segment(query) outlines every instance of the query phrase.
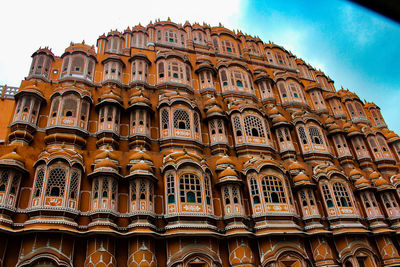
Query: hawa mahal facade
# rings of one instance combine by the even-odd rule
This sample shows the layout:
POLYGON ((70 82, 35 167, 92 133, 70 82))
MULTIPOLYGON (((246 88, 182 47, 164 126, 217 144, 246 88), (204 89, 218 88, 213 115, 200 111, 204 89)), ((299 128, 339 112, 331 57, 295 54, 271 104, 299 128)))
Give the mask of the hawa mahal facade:
POLYGON ((400 204, 400 137, 388 129, 378 106, 369 102, 362 102, 356 94, 344 89, 336 90, 331 79, 280 46, 219 26, 174 23, 168 20, 128 28, 123 32, 113 31, 98 38, 96 47, 81 43, 71 43, 61 56, 56 56, 46 47, 33 52, 30 72, 18 88, 3 87, 1 92, 2 118, 0 156, 0 266, 166 266, 175 267, 246 266, 296 267, 303 266, 400 266, 400 204))

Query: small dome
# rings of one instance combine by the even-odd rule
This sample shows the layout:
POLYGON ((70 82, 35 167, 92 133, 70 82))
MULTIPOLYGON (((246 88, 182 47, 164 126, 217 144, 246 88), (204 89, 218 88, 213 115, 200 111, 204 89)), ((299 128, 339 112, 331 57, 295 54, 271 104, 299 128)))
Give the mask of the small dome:
POLYGON ((350 171, 349 176, 350 177, 357 176, 361 176, 363 175, 360 169, 356 168, 354 168, 350 171))
POLYGON ((1 157, 0 156, 0 160, 13 160, 18 161, 24 163, 25 163, 25 162, 22 156, 21 156, 17 153, 15 148, 13 149, 15 150, 10 153, 6 154, 1 157))
POLYGON ((283 115, 279 114, 277 115, 272 119, 272 123, 287 123, 288 121, 283 115))
POLYGON ((150 165, 149 165, 143 161, 140 161, 140 162, 133 165, 132 166, 130 169, 130 171, 131 173, 135 171, 144 171, 153 172, 153 171, 150 165))
POLYGON ((364 177, 360 177, 362 178, 357 179, 354 184, 357 188, 358 187, 364 185, 370 185, 369 181, 364 177))
POLYGON ((151 156, 147 153, 145 152, 147 151, 140 150, 139 151, 135 151, 132 153, 131 154, 129 158, 130 161, 139 160, 143 160, 152 161, 151 156))
POLYGON ((94 169, 103 168, 111 168, 115 170, 119 169, 118 168, 118 166, 111 160, 108 158, 106 158, 101 160, 96 163, 94 169))
POLYGON ((345 128, 346 129, 351 127, 352 125, 353 124, 349 121, 343 124, 343 128, 345 128))
POLYGON ((370 180, 374 180, 379 178, 381 176, 380 173, 379 173, 375 171, 374 170, 371 174, 370 172, 369 178, 370 180))
POLYGON ((218 176, 219 179, 226 177, 237 177, 237 174, 235 170, 228 166, 225 170, 221 172, 218 176))
POLYGON ((221 157, 216 161, 216 165, 218 166, 219 165, 229 164, 227 165, 234 165, 234 163, 232 159, 227 155, 225 155, 221 157))
POLYGON ((95 160, 98 160, 108 158, 112 160, 118 161, 118 157, 112 152, 108 150, 106 150, 100 153, 95 156, 95 160))
POLYGON ((310 178, 302 172, 299 173, 299 174, 295 176, 293 180, 295 184, 306 182, 309 183, 311 182, 310 178))
POLYGON ((297 161, 293 161, 289 166, 289 170, 305 170, 304 166, 298 162, 297 161))
POLYGON ((329 116, 325 121, 326 124, 330 124, 335 122, 335 120, 331 117, 329 116))
POLYGON ((100 97, 101 101, 108 100, 114 100, 118 102, 122 102, 122 100, 120 96, 116 94, 115 94, 113 90, 111 90, 107 92, 100 97))
POLYGON ((279 114, 279 111, 277 107, 276 106, 272 106, 274 107, 268 108, 267 113, 269 116, 277 114, 279 114))
POLYGON ((380 177, 376 180, 375 185, 377 187, 383 186, 390 185, 390 184, 387 180, 382 177, 380 177))
POLYGON ((353 125, 348 129, 346 130, 350 133, 359 132, 361 131, 354 125, 353 125))
POLYGON ((205 107, 210 106, 218 104, 217 103, 215 98, 214 97, 210 97, 212 98, 208 98, 204 103, 204 106, 207 106, 205 107))
POLYGON ((333 123, 329 125, 328 129, 331 133, 331 131, 340 130, 340 126, 335 122, 333 122, 333 123))
POLYGON ((151 106, 151 101, 147 98, 142 95, 139 96, 135 97, 134 97, 130 99, 130 105, 137 104, 144 104, 150 106, 151 106))
POLYGON ((207 110, 206 115, 207 113, 207 117, 208 116, 212 114, 218 113, 219 114, 223 114, 224 112, 219 106, 215 105, 214 106, 207 110))

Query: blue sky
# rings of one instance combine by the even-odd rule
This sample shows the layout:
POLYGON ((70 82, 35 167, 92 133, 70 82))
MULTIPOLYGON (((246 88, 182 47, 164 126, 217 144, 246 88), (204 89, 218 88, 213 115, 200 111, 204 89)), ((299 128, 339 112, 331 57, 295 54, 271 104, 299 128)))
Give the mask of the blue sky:
POLYGON ((283 46, 315 67, 319 68, 333 79, 338 90, 342 86, 355 92, 363 99, 375 102, 381 109, 389 128, 400 134, 400 119, 397 118, 400 113, 400 69, 397 65, 398 57, 396 52, 400 45, 400 25, 350 2, 335 0, 326 1, 298 0, 276 1, 263 0, 202 0, 200 6, 198 1, 171 0, 167 1, 147 1, 115 0, 111 2, 116 8, 109 12, 110 1, 106 0, 87 1, 71 0, 61 7, 52 0, 1 1, 0 31, 2 38, 0 45, 0 84, 19 86, 22 79, 27 75, 31 60, 32 53, 41 46, 50 46, 56 55, 60 56, 71 41, 78 42, 84 40, 89 44, 95 44, 98 36, 112 29, 124 30, 128 26, 133 26, 139 23, 146 25, 152 20, 159 18, 166 20, 168 16, 177 23, 184 23, 187 19, 191 22, 206 22, 215 26, 220 22, 228 28, 241 30, 246 33, 259 36, 264 42, 272 41, 283 46))
POLYGON ((397 133, 400 134, 400 121, 398 117, 400 113, 400 72, 398 51, 400 47, 400 25, 373 12, 347 1, 260 1, 256 0, 244 6, 245 14, 242 21, 242 29, 247 33, 260 36, 263 41, 270 40, 283 46, 315 67, 321 69, 335 81, 335 86, 338 91, 341 86, 357 93, 361 100, 365 99, 378 105, 389 127, 397 133))

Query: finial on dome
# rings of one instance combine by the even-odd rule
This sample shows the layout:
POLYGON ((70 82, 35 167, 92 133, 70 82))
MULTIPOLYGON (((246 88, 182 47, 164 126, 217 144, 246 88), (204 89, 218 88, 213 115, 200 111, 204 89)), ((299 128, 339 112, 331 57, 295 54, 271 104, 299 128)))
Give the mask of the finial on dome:
POLYGON ((85 40, 84 41, 83 39, 82 44, 85 44, 85 40))
POLYGON ((34 84, 34 86, 37 86, 37 81, 35 79, 34 84))
POLYGON ((169 23, 171 20, 169 16, 167 20, 169 23))
POLYGON ((13 152, 16 153, 17 149, 17 147, 15 145, 13 148, 13 152))
POLYGON ((186 156, 188 153, 186 148, 183 148, 183 151, 186 156))
POLYGON ((62 142, 61 147, 61 149, 64 149, 65 147, 65 142, 62 142))

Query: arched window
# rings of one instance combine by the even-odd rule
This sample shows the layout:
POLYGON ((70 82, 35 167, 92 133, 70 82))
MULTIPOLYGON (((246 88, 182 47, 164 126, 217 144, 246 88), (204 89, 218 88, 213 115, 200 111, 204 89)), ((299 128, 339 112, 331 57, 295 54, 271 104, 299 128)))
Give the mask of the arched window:
POLYGON ((70 117, 74 117, 76 116, 77 104, 77 99, 69 97, 65 99, 64 98, 63 109, 63 113, 62 111, 63 116, 70 117))
POLYGON ((174 176, 171 174, 170 173, 167 177, 166 181, 167 185, 167 198, 168 204, 172 204, 175 203, 175 185, 174 176))
POLYGON ((201 188, 200 180, 196 175, 190 174, 185 174, 181 176, 180 181, 180 199, 182 203, 201 203, 202 201, 201 188))
POLYGON ((69 195, 70 199, 76 199, 77 197, 78 190, 78 186, 80 175, 78 171, 73 171, 71 175, 70 183, 69 188, 69 195))
POLYGON ((83 73, 84 71, 84 61, 85 61, 83 57, 81 56, 74 56, 72 60, 71 73, 83 73))
POLYGON ((263 125, 261 120, 257 117, 253 115, 249 115, 244 118, 244 120, 245 132, 247 136, 261 137, 265 137, 263 125))
POLYGON ((318 128, 314 127, 309 127, 309 132, 312 143, 317 144, 323 144, 323 141, 319 131, 318 128))
POLYGON ((334 203, 333 203, 331 194, 329 188, 327 184, 323 184, 322 187, 322 191, 326 204, 328 208, 332 208, 334 207, 334 203))
POLYGON ((40 197, 42 191, 44 178, 44 169, 39 169, 36 176, 36 180, 34 190, 34 197, 40 197))
POLYGON ((211 200, 210 185, 209 177, 207 175, 204 179, 205 188, 206 204, 209 205, 211 204, 211 200))
POLYGON ((8 184, 9 174, 8 170, 3 170, 1 174, 0 181, 0 192, 5 192, 8 184))
POLYGON ((158 72, 159 78, 164 78, 164 62, 160 62, 158 65, 158 72))
POLYGON ((308 144, 308 141, 306 133, 304 127, 300 127, 298 129, 299 131, 299 135, 301 140, 303 144, 308 144))
POLYGON ((58 197, 62 197, 64 196, 66 177, 66 173, 64 169, 60 168, 55 168, 51 170, 50 170, 46 188, 46 196, 58 197))
POLYGON ((286 199, 285 194, 284 185, 280 179, 274 176, 265 176, 262 180, 262 188, 264 196, 264 199, 266 203, 286 203, 286 199))
POLYGON ((224 86, 228 86, 228 81, 227 77, 226 70, 222 70, 221 73, 221 77, 222 85, 224 86))
POLYGON ((99 181, 97 178, 94 182, 93 189, 93 199, 98 199, 99 197, 99 181))
POLYGON ((163 108, 161 116, 162 124, 162 129, 168 129, 169 127, 169 114, 168 110, 164 109, 163 108))
POLYGON ((339 206, 337 207, 352 207, 352 204, 349 195, 347 191, 346 186, 339 182, 335 182, 333 185, 333 189, 337 205, 339 206))
POLYGON ((238 137, 242 136, 242 128, 240 120, 240 118, 236 116, 236 117, 233 118, 233 122, 234 122, 233 124, 236 136, 238 137))
POLYGON ((256 180, 253 176, 250 180, 250 191, 253 198, 253 203, 256 204, 260 204, 260 199, 258 185, 256 180))
POLYGON ((190 130, 190 121, 188 113, 184 110, 179 109, 175 110, 173 114, 174 126, 175 129, 181 129, 190 130))

